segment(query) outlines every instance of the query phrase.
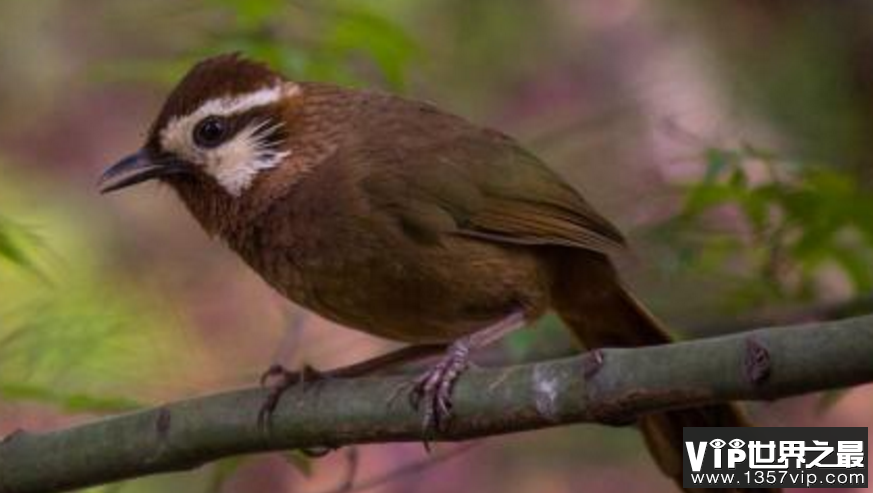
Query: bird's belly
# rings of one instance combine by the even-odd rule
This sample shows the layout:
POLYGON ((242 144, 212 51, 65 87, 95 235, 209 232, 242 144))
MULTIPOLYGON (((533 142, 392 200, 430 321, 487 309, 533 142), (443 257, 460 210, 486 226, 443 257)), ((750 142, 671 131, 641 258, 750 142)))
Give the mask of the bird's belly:
POLYGON ((292 282, 287 277, 266 279, 289 298, 325 317, 352 328, 386 338, 415 343, 447 342, 485 327, 519 309, 524 309, 532 316, 537 316, 547 307, 548 279, 536 256, 530 250, 458 238, 441 246, 421 247, 413 252, 404 254, 388 249, 380 249, 348 252, 344 255, 332 255, 328 251, 294 265, 295 278, 292 282))

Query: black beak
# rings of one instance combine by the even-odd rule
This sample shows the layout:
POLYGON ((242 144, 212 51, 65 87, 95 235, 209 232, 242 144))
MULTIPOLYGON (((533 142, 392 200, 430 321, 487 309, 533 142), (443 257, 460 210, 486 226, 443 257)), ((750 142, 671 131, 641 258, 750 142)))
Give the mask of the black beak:
POLYGON ((126 157, 104 171, 99 180, 98 185, 101 193, 108 193, 135 185, 153 179, 182 172, 184 168, 180 163, 172 162, 158 164, 152 161, 143 149, 136 153, 126 157))

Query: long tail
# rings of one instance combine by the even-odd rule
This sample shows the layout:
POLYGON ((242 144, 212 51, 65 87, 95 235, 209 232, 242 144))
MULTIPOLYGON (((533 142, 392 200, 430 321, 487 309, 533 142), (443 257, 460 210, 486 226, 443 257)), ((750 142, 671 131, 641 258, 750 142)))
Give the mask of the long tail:
MULTIPOLYGON (((556 271, 556 280, 552 290, 553 306, 568 327, 588 349, 603 347, 628 347, 671 343, 671 338, 651 313, 646 309, 621 285, 609 260, 602 256, 577 250, 561 256, 556 271)), ((748 422, 736 406, 727 404, 677 410, 643 417, 639 424, 649 450, 660 469, 682 486, 682 427, 722 427, 749 426, 748 422)), ((774 493, 782 490, 765 488, 741 490, 747 492, 774 493)), ((737 491, 718 489, 695 489, 688 492, 737 491)))

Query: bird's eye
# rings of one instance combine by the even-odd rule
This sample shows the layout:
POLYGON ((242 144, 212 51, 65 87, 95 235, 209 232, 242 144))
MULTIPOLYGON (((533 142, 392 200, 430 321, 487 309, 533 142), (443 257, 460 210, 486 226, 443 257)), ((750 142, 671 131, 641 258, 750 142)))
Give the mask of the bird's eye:
POLYGON ((212 116, 204 119, 198 123, 194 129, 193 134, 194 142, 199 146, 205 148, 212 148, 217 146, 223 142, 226 138, 228 133, 228 123, 223 119, 212 116))

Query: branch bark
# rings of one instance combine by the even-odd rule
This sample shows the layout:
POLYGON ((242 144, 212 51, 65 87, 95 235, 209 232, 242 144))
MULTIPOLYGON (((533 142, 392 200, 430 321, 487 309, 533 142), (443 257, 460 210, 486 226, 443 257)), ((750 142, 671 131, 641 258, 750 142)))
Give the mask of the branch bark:
MULTIPOLYGON (((461 379, 455 393, 455 418, 446 432, 430 439, 452 441, 583 422, 606 422, 617 416, 626 418, 661 410, 732 400, 764 400, 873 382, 873 315, 818 324, 764 329, 729 336, 634 349, 606 349, 574 357, 532 364, 472 371, 461 379)), ((284 396, 268 430, 257 427, 257 416, 266 392, 260 389, 245 389, 181 401, 46 433, 17 432, 0 441, 0 493, 27 493, 61 491, 156 473, 189 469, 226 456, 263 451, 382 442, 422 440, 421 419, 401 398, 390 402, 397 388, 407 381, 401 376, 326 381, 308 390, 292 389, 284 396)))

